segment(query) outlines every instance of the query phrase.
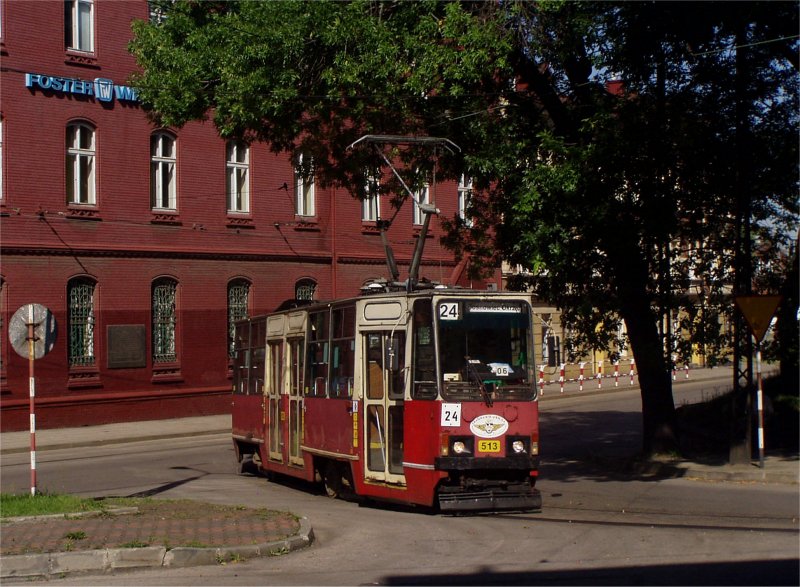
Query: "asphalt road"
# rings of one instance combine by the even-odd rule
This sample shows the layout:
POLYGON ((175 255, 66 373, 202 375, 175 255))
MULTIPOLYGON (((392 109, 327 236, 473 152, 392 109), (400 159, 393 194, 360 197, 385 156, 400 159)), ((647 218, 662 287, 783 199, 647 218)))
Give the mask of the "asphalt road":
MULTIPOLYGON (((223 565, 50 580, 57 585, 359 585, 704 584, 798 584, 798 486, 745 483, 712 483, 679 479, 637 479, 601 465, 638 449, 640 420, 638 392, 625 389, 615 393, 566 398, 542 402, 542 450, 545 455, 539 484, 544 500, 542 513, 458 517, 436 516, 402 509, 329 499, 311 486, 289 482, 269 482, 261 477, 232 475, 233 453, 228 435, 40 452, 38 469, 41 488, 92 495, 144 495, 289 510, 309 518, 317 538, 311 548, 284 556, 223 565)), ((4 492, 26 488, 27 454, 3 456, 0 483, 4 492)))

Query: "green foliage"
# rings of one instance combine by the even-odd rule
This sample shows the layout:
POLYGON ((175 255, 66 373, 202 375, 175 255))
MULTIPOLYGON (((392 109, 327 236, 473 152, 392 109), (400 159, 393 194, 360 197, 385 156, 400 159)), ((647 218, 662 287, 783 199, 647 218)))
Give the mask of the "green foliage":
MULTIPOLYGON (((574 352, 625 344, 632 348, 641 373, 645 413, 662 412, 668 419, 672 408, 664 349, 672 347, 682 361, 700 345, 711 362, 724 355, 729 345, 715 321, 729 315, 737 213, 746 208, 753 228, 752 257, 763 259, 754 281, 767 291, 776 291, 786 279, 778 261, 797 232, 798 142, 798 14, 794 2, 637 3, 548 0, 542 2, 374 1, 324 2, 166 2, 166 18, 159 24, 136 22, 131 49, 143 71, 132 80, 157 124, 179 126, 190 120, 211 117, 222 135, 267 141, 276 151, 311 153, 320 183, 344 186, 363 198, 368 170, 381 166, 370 150, 346 147, 366 133, 447 137, 462 148, 462 154, 439 159, 438 180, 469 174, 477 190, 472 201, 473 223, 444 217, 445 243, 468 262, 474 276, 496 269, 502 259, 530 270, 512 281, 562 309, 574 352), (667 315, 680 315, 692 341, 667 340, 658 327, 667 315), (617 326, 624 319, 630 340, 616 340, 617 326)), ((392 154, 412 169, 429 170, 433 160, 428 150, 405 149, 392 154)))

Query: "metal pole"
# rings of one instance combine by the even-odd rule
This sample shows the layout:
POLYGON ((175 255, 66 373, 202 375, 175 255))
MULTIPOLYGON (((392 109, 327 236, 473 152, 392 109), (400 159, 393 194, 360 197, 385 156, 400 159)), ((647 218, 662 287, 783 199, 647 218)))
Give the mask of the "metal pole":
POLYGON ((30 476, 31 494, 33 497, 36 493, 36 449, 35 432, 36 428, 35 421, 35 384, 34 371, 35 349, 35 330, 34 305, 30 304, 29 308, 28 331, 29 353, 29 401, 30 423, 30 476))
POLYGON ((764 469, 765 464, 764 459, 764 429, 763 406, 762 370, 761 367, 761 346, 760 341, 757 344, 756 359, 757 381, 757 406, 758 428, 758 433, 757 431, 760 469, 764 469))

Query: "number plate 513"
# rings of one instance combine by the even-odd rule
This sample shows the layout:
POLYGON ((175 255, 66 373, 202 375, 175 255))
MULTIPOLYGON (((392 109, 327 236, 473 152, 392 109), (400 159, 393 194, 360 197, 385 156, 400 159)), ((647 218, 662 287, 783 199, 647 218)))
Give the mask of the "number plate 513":
POLYGON ((487 453, 500 453, 500 440, 488 440, 482 439, 478 441, 478 452, 487 453))

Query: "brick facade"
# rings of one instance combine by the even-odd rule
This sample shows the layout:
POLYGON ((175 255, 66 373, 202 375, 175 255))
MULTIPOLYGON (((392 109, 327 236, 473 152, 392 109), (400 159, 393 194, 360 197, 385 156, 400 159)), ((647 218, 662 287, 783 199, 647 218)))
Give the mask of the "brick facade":
MULTIPOLYGON (((150 197, 150 137, 156 130, 136 103, 115 99, 107 103, 85 93, 97 77, 124 86, 136 63, 127 52, 131 20, 149 18, 146 0, 96 0, 92 3, 95 47, 87 53, 65 49, 65 12, 62 0, 29 2, 0 0, 2 153, 2 198, 0 202, 0 317, 2 321, 0 421, 3 431, 28 427, 28 361, 9 348, 8 323, 17 308, 34 301, 50 308, 58 323, 58 337, 52 352, 35 362, 37 426, 43 428, 221 413, 230 408, 230 381, 227 348, 227 291, 229 282, 240 278, 249 282, 248 314, 266 313, 294 295, 297 281, 309 279, 316 283, 316 300, 355 295, 367 280, 387 275, 379 233, 361 221, 361 205, 347 190, 316 188, 316 214, 312 219, 294 215, 294 174, 288 155, 274 155, 264 143, 249 146, 250 202, 248 214, 230 214, 226 204, 226 149, 211 123, 194 123, 171 131, 177 147, 177 211, 154 213, 150 197), (67 204, 66 126, 77 121, 95 129, 95 203, 88 205, 67 204), (84 277, 94 284, 94 318, 93 365, 70 366, 67 294, 69 280, 84 277), (175 363, 153 365, 152 285, 161 276, 177 282, 175 363), (109 327, 136 326, 144 329, 144 366, 125 368, 109 366, 109 327), (70 93, 44 88, 54 77, 78 81, 70 93), (26 73, 47 76, 45 82, 26 88, 26 73)), ((441 228, 434 218, 420 275, 444 283, 486 288, 488 284, 464 282, 463 269, 439 243, 441 228)), ((410 205, 404 206, 388 233, 404 280, 416 240, 410 205)), ((457 190, 454 182, 436 185, 434 200, 445 218, 457 214, 457 190)), ((390 210, 387 197, 380 209, 390 210)))

